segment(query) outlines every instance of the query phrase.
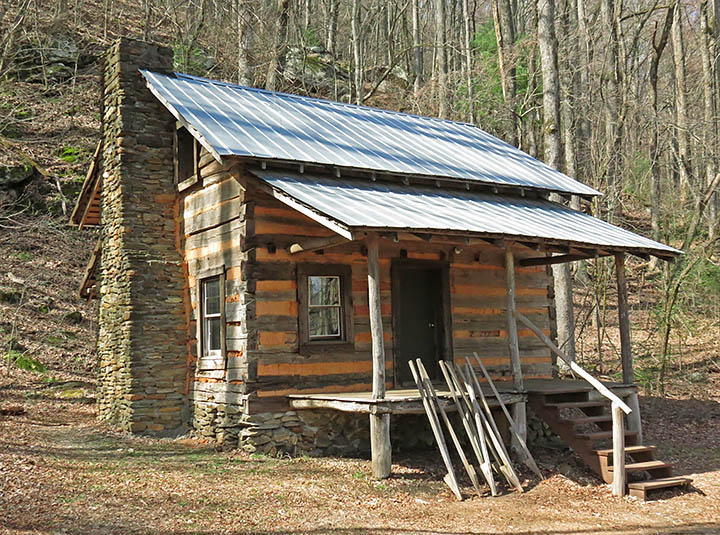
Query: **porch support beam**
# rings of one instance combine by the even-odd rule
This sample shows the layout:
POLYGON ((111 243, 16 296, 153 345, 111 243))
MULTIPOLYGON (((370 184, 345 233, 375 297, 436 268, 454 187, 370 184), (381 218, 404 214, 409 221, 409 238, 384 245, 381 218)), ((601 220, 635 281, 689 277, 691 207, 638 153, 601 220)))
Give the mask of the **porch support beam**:
POLYGON ((615 258, 616 277, 618 296, 618 309, 621 346, 622 372, 623 383, 628 384, 633 384, 634 380, 632 357, 630 327, 628 298, 625 271, 625 255, 622 253, 616 253, 615 258))
POLYGON ((581 260, 590 259, 595 256, 580 254, 565 254, 561 255, 521 259, 518 263, 522 267, 545 265, 551 265, 581 260))
MULTIPOLYGON (((370 233, 366 241, 368 269, 368 296, 372 349, 373 372, 372 377, 372 400, 380 400, 385 399, 386 389, 385 366, 385 355, 382 320, 380 286, 379 259, 379 236, 375 233, 370 233)), ((387 478, 391 472, 390 414, 370 414, 371 461, 372 467, 372 476, 376 479, 387 478)))
MULTIPOLYGON (((507 316, 508 340, 514 386, 517 391, 524 391, 524 386, 519 349, 516 315, 515 286, 515 262, 512 244, 508 243, 505 248, 506 285, 507 295, 507 316)), ((525 403, 515 403, 513 407, 513 416, 517 429, 517 435, 525 442, 527 438, 527 420, 525 403)), ((517 454, 522 455, 522 448, 521 443, 514 434, 512 446, 517 454)))

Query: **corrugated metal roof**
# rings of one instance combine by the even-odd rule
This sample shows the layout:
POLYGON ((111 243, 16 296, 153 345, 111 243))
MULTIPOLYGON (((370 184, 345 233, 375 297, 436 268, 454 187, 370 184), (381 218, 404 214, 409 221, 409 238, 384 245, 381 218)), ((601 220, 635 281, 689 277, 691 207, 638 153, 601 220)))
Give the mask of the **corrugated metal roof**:
POLYGON ((324 177, 267 170, 259 172, 253 169, 253 173, 276 190, 286 195, 350 230, 375 229, 450 232, 523 238, 532 241, 539 238, 563 243, 640 252, 655 252, 664 255, 675 255, 680 251, 565 206, 540 199, 518 198, 448 189, 324 177))
POLYGON ((208 148, 220 156, 244 156, 321 164, 383 172, 479 181, 493 184, 541 189, 587 196, 600 194, 596 190, 566 176, 516 148, 472 125, 444 120, 256 89, 180 74, 169 75, 140 70, 151 90, 175 116, 195 129, 208 148))

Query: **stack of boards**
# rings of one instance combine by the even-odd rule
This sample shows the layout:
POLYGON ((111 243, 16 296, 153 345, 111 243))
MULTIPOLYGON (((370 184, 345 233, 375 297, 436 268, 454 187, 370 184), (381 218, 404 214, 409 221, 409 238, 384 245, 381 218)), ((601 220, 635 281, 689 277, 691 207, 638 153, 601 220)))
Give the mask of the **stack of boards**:
MULTIPOLYGON (((513 467, 486 398, 481 388, 476 373, 468 360, 463 368, 451 362, 440 361, 440 367, 481 473, 494 497, 499 494, 494 474, 500 474, 510 486, 522 492, 523 488, 513 467)), ((473 486, 480 496, 483 492, 476 470, 465 453, 458 437, 420 359, 414 363, 410 361, 410 367, 443 460, 448 472, 444 480, 458 499, 463 499, 440 422, 442 420, 454 445, 473 486)), ((506 417, 524 463, 542 479, 543 477, 513 419, 479 357, 475 353, 474 357, 506 417)))

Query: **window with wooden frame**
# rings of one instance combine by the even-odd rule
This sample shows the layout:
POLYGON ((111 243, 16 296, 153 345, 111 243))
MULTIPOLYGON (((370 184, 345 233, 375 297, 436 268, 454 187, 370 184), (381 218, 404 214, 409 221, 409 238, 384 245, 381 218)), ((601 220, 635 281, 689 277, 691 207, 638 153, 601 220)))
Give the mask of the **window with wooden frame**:
POLYGON ((175 132, 174 141, 175 183, 180 190, 184 189, 197 182, 199 174, 200 145, 192 134, 183 126, 178 124, 175 132))
POLYGON ((298 266, 299 330, 299 341, 301 346, 318 347, 326 344, 334 347, 343 343, 353 344, 353 337, 351 287, 351 267, 346 265, 303 264, 298 266))
POLYGON ((197 291, 198 329, 198 358, 200 370, 213 369, 223 369, 225 356, 225 294, 224 287, 225 283, 224 268, 219 268, 215 270, 209 270, 199 274, 197 291))

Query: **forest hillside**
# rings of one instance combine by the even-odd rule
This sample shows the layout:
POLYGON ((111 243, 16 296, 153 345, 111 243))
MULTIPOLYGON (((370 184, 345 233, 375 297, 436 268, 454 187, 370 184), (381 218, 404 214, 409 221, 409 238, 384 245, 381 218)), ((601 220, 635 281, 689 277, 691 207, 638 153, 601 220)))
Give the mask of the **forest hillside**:
MULTIPOLYGON (((177 71, 270 89, 471 122, 606 194, 581 208, 624 227, 675 246, 687 253, 672 264, 633 257, 629 262, 636 380, 646 392, 716 398, 720 389, 720 258, 717 191, 720 174, 720 1, 672 2, 601 0, 433 0, 388 0, 0 0, 0 351, 4 373, 51 382, 71 378, 93 383, 94 304, 79 300, 76 290, 96 237, 91 231, 68 228, 67 220, 99 136, 99 76, 103 51, 116 37, 125 36, 158 42, 174 49, 177 71)), ((578 335, 577 358, 604 377, 617 378, 619 348, 611 262, 599 259, 574 266, 575 314, 572 327, 578 335)))

